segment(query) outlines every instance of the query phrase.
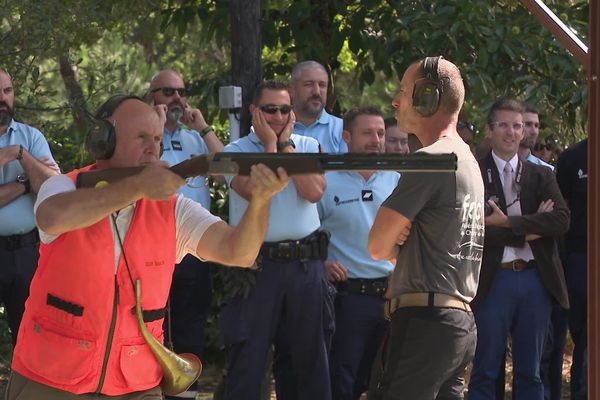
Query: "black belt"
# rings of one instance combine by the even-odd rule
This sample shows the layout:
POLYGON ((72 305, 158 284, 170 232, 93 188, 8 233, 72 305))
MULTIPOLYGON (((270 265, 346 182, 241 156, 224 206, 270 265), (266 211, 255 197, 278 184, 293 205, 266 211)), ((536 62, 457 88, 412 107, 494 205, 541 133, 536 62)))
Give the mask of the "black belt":
POLYGON ((350 279, 340 282, 336 285, 339 294, 347 293, 354 294, 359 294, 375 296, 383 296, 387 288, 388 278, 367 279, 350 279))
POLYGON ((516 272, 519 272, 527 269, 531 269, 536 268, 537 264, 535 260, 525 261, 521 259, 517 259, 512 261, 500 264, 500 268, 506 269, 510 269, 516 272))
POLYGON ((327 249, 329 242, 329 233, 326 231, 316 231, 304 238, 297 240, 274 242, 264 242, 260 250, 259 255, 264 258, 269 260, 285 262, 309 260, 325 260, 327 257, 327 249))
POLYGON ((39 244, 39 235, 37 229, 33 229, 33 230, 27 233, 19 235, 0 236, 0 249, 10 251, 14 250, 31 245, 35 245, 39 244))

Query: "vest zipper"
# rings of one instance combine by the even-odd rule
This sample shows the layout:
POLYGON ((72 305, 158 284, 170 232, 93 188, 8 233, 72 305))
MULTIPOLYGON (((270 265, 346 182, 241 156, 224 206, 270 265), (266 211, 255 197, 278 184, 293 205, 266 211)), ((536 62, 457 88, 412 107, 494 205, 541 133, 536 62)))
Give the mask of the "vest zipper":
POLYGON ((102 369, 100 378, 96 393, 100 393, 103 386, 106 375, 107 369, 107 365, 109 360, 110 354, 111 349, 114 336, 114 332, 117 319, 117 313, 119 301, 119 288, 117 280, 117 276, 115 273, 115 292, 113 304, 113 310, 111 323, 107 341, 102 369))

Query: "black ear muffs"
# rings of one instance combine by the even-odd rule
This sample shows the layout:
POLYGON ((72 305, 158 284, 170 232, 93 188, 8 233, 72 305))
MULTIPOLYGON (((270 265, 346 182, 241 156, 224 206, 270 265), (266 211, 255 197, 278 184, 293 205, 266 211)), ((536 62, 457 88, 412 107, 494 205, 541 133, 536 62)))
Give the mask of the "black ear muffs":
POLYGON ((439 56, 437 57, 426 57, 423 65, 424 77, 415 81, 412 97, 413 107, 418 114, 424 117, 432 116, 439 108, 444 87, 443 82, 439 76, 438 68, 439 60, 443 57, 439 56))
POLYGON ((111 97, 104 103, 100 106, 95 115, 88 115, 91 121, 91 126, 87 134, 85 142, 85 146, 90 155, 95 159, 99 159, 103 160, 110 159, 114 153, 116 145, 116 136, 115 125, 106 119, 111 116, 122 102, 129 99, 136 99, 144 102, 140 97, 132 95, 125 95, 119 94, 111 97))

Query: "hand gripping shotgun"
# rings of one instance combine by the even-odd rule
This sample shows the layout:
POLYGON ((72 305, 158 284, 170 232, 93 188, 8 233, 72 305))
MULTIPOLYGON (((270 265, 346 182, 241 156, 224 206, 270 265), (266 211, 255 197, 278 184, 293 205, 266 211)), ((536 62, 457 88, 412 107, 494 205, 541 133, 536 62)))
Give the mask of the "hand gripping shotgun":
MULTIPOLYGON (((193 157, 169 168, 173 172, 185 179, 197 176, 242 175, 248 176, 252 165, 262 163, 274 171, 279 167, 283 167, 290 176, 313 174, 322 174, 327 171, 350 171, 389 170, 401 172, 451 172, 457 169, 457 158, 455 154, 436 154, 418 153, 406 155, 383 153, 372 154, 356 153, 337 154, 323 153, 245 153, 221 152, 210 155, 202 155, 193 157)), ((91 188, 137 174, 142 170, 145 166, 123 168, 95 170, 79 173, 77 181, 77 188, 91 188)))

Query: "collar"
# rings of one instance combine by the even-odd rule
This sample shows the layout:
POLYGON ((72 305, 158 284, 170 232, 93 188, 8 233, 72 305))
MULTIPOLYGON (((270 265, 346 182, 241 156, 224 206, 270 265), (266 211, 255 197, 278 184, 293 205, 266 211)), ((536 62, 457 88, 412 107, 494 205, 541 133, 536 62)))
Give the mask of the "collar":
POLYGON ((513 171, 517 171, 519 157, 518 159, 518 153, 515 154, 508 162, 504 160, 497 156, 493 150, 491 152, 494 161, 497 167, 500 174, 502 174, 507 163, 510 163, 511 167, 512 167, 513 171))
POLYGON ((184 124, 183 123, 178 121, 176 127, 174 131, 172 131, 172 132, 167 129, 166 126, 164 127, 163 132, 164 134, 168 134, 172 136, 176 133, 182 128, 184 124))
POLYGON ((0 134, 0 136, 8 135, 17 128, 15 128, 15 121, 13 117, 10 123, 7 127, 4 133, 0 134))
POLYGON ((331 117, 323 107, 323 109, 319 117, 311 124, 307 126, 306 126, 299 121, 296 121, 296 125, 299 125, 306 128, 309 128, 318 124, 328 125, 331 121, 331 117))

